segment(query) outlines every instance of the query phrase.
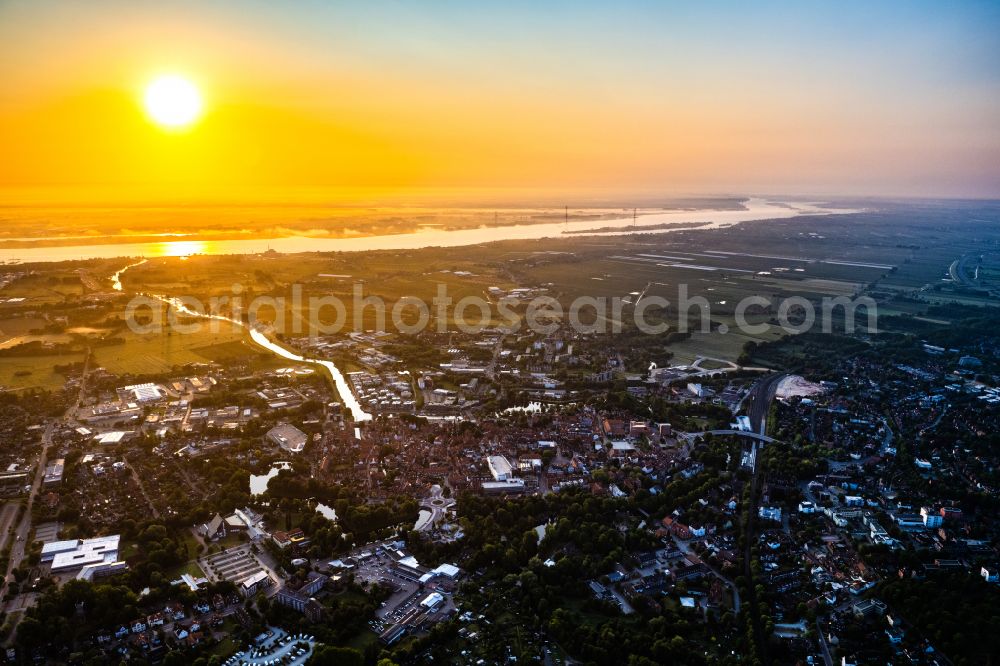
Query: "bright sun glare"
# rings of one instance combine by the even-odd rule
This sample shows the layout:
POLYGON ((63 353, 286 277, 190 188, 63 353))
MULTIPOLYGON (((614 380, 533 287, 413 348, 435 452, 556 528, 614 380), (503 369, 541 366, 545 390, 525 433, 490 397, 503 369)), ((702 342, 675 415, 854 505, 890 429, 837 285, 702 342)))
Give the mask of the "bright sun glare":
POLYGON ((202 98, 196 86, 186 78, 175 75, 164 75, 153 80, 146 88, 144 98, 145 109, 154 122, 168 128, 181 128, 189 125, 199 118, 202 110, 202 98))

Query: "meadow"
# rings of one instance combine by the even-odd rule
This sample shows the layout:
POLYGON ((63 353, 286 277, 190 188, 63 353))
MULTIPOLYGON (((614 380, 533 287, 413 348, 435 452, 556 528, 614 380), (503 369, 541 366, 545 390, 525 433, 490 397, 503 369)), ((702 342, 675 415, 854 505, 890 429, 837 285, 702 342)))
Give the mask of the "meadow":
MULTIPOLYGON (((91 345, 96 363, 117 374, 160 374, 182 365, 258 358, 260 352, 247 343, 243 332, 224 325, 215 331, 204 325, 199 333, 138 335, 123 327, 119 318, 129 293, 138 291, 208 299, 234 296, 234 284, 244 305, 257 296, 284 297, 285 330, 292 336, 307 333, 309 314, 303 308, 310 297, 337 296, 347 307, 343 331, 371 329, 376 323, 372 307, 355 323, 352 310, 355 286, 390 305, 407 296, 430 304, 443 286, 453 303, 471 295, 492 303, 492 323, 501 323, 491 289, 535 288, 568 306, 578 296, 624 299, 623 320, 630 321, 637 295, 658 296, 676 303, 680 286, 711 303, 712 331, 673 338, 666 344, 675 362, 687 363, 702 355, 736 361, 747 343, 773 341, 786 333, 774 321, 775 310, 751 310, 750 322, 768 324, 766 331, 750 334, 737 330, 734 311, 740 300, 752 295, 780 299, 797 296, 818 304, 823 298, 867 295, 876 300, 889 328, 925 319, 947 324, 952 320, 945 309, 926 314, 934 305, 996 306, 999 300, 985 291, 966 288, 947 278, 950 264, 965 254, 1000 247, 1000 230, 986 221, 998 211, 990 203, 950 202, 889 205, 864 213, 750 222, 719 229, 688 229, 669 234, 639 233, 612 237, 571 235, 541 240, 503 240, 472 247, 360 252, 171 257, 152 258, 124 273, 124 294, 110 292, 110 274, 135 260, 123 259, 3 267, 20 275, 0 290, 0 344, 42 332, 57 351, 0 356, 0 385, 12 388, 57 387, 63 380, 53 367, 80 360, 91 345)), ((676 306, 659 313, 667 321, 678 322, 676 306)), ((259 313, 263 321, 274 321, 278 314, 266 306, 259 313)), ((996 267, 987 262, 983 275, 992 277, 996 267)), ((330 323, 334 311, 326 310, 321 320, 330 323)))

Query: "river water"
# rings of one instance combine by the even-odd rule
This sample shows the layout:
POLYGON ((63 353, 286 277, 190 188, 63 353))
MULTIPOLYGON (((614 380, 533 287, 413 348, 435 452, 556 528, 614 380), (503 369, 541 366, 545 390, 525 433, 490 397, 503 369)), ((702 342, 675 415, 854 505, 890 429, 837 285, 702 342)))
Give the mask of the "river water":
MULTIPOLYGON (((454 247, 479 244, 500 240, 520 240, 587 235, 583 233, 567 234, 563 232, 584 232, 598 228, 617 228, 621 231, 605 232, 601 236, 612 236, 632 233, 633 219, 629 216, 613 220, 582 220, 552 223, 481 227, 451 230, 429 227, 414 233, 343 238, 293 236, 271 239, 202 241, 193 239, 136 243, 92 244, 21 248, 0 248, 0 261, 49 262, 98 258, 184 256, 196 254, 254 254, 269 249, 283 253, 416 249, 427 247, 454 247)), ((831 209, 808 203, 788 203, 752 198, 745 203, 746 210, 674 210, 642 214, 639 226, 670 224, 676 228, 640 230, 644 233, 666 233, 679 230, 690 224, 703 224, 707 228, 716 228, 753 220, 790 218, 799 215, 856 212, 848 209, 831 209)))
POLYGON ((343 374, 335 364, 329 360, 308 358, 289 350, 268 338, 264 332, 235 319, 216 314, 201 313, 187 307, 180 299, 152 294, 149 295, 169 305, 185 315, 234 323, 248 330, 251 338, 254 343, 282 358, 295 362, 317 365, 325 369, 330 376, 344 404, 351 413, 352 417, 355 421, 366 421, 372 418, 371 414, 366 412, 357 400, 351 388, 343 374))
MULTIPOLYGON (((335 364, 329 360, 308 358, 293 352, 268 338, 264 332, 241 321, 218 314, 202 313, 187 307, 180 298, 166 296, 155 294, 146 294, 149 298, 154 298, 172 307, 179 312, 189 316, 232 323, 246 329, 254 343, 282 358, 295 362, 317 365, 325 369, 330 376, 341 399, 355 421, 371 420, 372 415, 365 411, 354 395, 352 390, 343 374, 335 364)), ((114 290, 122 291, 120 279, 122 274, 129 268, 145 263, 145 260, 126 267, 115 273, 112 278, 114 290)))
MULTIPOLYGON (((502 240, 564 237, 564 231, 585 231, 596 228, 620 227, 621 231, 600 234, 605 237, 633 233, 631 217, 617 220, 583 221, 453 230, 434 229, 408 234, 337 239, 292 237, 268 240, 196 241, 189 240, 148 243, 89 245, 0 250, 0 260, 28 262, 130 256, 185 256, 193 254, 236 254, 260 252, 266 246, 278 252, 353 251, 396 249, 417 249, 427 247, 455 247, 502 240)), ((806 203, 791 204, 750 198, 744 210, 668 211, 643 215, 642 225, 668 224, 685 225, 696 223, 719 227, 752 220, 788 218, 805 214, 827 214, 853 212, 845 209, 833 210, 806 203)), ((246 329, 255 344, 286 360, 321 366, 329 374, 342 400, 356 422, 369 420, 373 417, 363 409, 341 371, 329 360, 308 358, 289 350, 268 338, 265 333, 242 322, 220 315, 195 312, 175 297, 149 294, 186 315, 235 323, 246 329)), ((146 263, 144 259, 119 270, 112 277, 113 288, 122 292, 121 275, 130 268, 146 263)), ((648 230, 644 233, 665 233, 676 229, 648 230)))
POLYGON ((250 492, 252 496, 258 496, 263 494, 267 489, 268 484, 271 479, 278 475, 281 470, 287 469, 291 469, 291 462, 275 462, 266 475, 251 475, 249 483, 250 492))

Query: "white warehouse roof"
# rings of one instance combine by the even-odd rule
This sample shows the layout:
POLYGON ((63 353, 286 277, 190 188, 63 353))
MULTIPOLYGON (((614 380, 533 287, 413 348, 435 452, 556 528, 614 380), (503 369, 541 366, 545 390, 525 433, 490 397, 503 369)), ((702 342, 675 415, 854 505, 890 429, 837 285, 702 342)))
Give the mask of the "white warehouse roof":
POLYGON ((53 572, 83 567, 89 565, 105 563, 113 563, 117 561, 120 535, 113 535, 73 541, 52 542, 43 546, 42 560, 51 559, 51 568, 53 572))

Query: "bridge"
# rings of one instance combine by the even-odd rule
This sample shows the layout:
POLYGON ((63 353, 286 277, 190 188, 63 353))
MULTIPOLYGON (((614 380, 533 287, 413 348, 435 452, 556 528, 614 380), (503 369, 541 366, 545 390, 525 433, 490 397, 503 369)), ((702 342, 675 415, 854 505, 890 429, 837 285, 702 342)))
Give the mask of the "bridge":
POLYGON ((773 443, 781 441, 769 436, 751 431, 746 431, 731 429, 719 429, 690 433, 687 434, 696 439, 708 434, 717 435, 728 435, 743 436, 755 439, 767 443, 773 443))

